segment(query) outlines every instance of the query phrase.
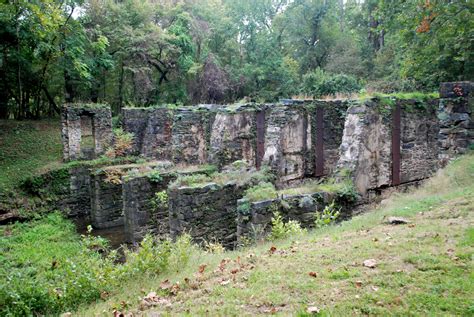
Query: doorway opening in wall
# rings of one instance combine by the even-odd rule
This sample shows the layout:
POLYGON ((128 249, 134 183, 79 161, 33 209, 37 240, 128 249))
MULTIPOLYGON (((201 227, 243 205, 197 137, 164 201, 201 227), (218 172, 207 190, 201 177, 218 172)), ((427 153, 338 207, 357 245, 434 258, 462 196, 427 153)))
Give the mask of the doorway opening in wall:
POLYGON ((94 158, 94 147, 95 145, 92 117, 91 116, 83 115, 81 118, 81 139, 80 143, 81 153, 81 158, 84 159, 89 159, 89 160, 94 158))

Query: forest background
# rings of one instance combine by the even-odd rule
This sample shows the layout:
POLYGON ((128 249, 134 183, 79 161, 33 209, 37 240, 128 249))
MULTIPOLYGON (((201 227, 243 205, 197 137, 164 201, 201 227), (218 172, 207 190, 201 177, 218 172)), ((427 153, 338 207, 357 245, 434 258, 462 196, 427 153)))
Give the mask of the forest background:
POLYGON ((436 91, 441 81, 472 80, 474 75, 474 2, 467 0, 405 0, 399 1, 377 0, 120 0, 47 0, 37 1, 13 0, 0 3, 0 119, 24 119, 56 116, 64 102, 92 102, 109 103, 116 114, 125 106, 149 106, 166 103, 183 105, 245 101, 269 102, 294 96, 317 97, 356 93, 412 91, 436 91))

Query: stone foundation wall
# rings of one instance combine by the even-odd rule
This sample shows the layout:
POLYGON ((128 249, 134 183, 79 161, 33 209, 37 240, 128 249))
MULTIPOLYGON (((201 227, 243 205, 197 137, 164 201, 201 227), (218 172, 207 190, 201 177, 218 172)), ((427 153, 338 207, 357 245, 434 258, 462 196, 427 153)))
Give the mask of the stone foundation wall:
POLYGON ((470 82, 459 82, 457 83, 442 83, 440 89, 440 99, 438 111, 438 116, 440 127, 438 145, 440 150, 439 154, 440 163, 442 167, 447 164, 449 160, 459 154, 466 153, 469 148, 473 146, 474 142, 474 83, 470 82))
POLYGON ((241 198, 243 194, 243 188, 239 188, 234 184, 219 185, 211 183, 201 187, 182 187, 168 190, 170 223, 170 231, 173 238, 185 233, 189 233, 195 242, 200 243, 216 241, 229 248, 234 248, 237 239, 236 232, 237 225, 236 221, 237 215, 237 200, 241 198))
POLYGON ((251 110, 237 113, 222 112, 218 112, 212 125, 210 141, 209 161, 217 166, 221 168, 234 162, 240 160, 246 161, 251 166, 256 166, 256 112, 251 110))
POLYGON ((266 112, 265 150, 263 160, 263 164, 271 167, 276 173, 280 183, 284 183, 292 180, 304 178, 306 172, 306 162, 305 158, 308 150, 311 146, 308 136, 308 115, 302 108, 297 105, 270 107, 266 112))
POLYGON ((156 193, 166 190, 169 183, 176 179, 177 175, 173 173, 164 173, 160 175, 160 179, 154 179, 146 175, 131 177, 124 177, 122 180, 122 192, 125 233, 127 241, 133 243, 140 242, 147 232, 160 237, 169 236, 170 229, 169 224, 168 208, 157 208, 152 202, 156 193))
POLYGON ((122 184, 119 182, 112 182, 108 180, 106 173, 102 171, 100 172, 91 174, 90 190, 91 198, 91 222, 93 227, 99 229, 109 228, 122 225, 124 223, 122 210, 123 206, 122 199, 122 184))
POLYGON ((60 209, 69 217, 90 217, 91 202, 90 197, 91 197, 90 186, 91 179, 90 176, 90 169, 85 167, 77 167, 69 170, 69 187, 66 193, 62 197, 59 202, 60 209))
POLYGON ((204 164, 208 162, 208 151, 210 144, 211 127, 215 116, 215 112, 203 110, 180 109, 175 112, 173 119, 173 125, 171 141, 171 147, 172 159, 174 163, 197 164, 204 164))
MULTIPOLYGON (((316 211, 321 211, 334 200, 334 195, 326 192, 317 192, 319 193, 287 196, 281 198, 254 202, 249 202, 245 199, 238 200, 237 239, 238 245, 244 245, 249 242, 262 240, 266 236, 271 233, 271 221, 275 212, 279 212, 285 222, 292 220, 298 221, 303 228, 310 228, 314 227, 315 215, 316 211)), ((348 217, 348 208, 343 209, 340 217, 343 219, 348 217)))
POLYGON ((427 100, 422 102, 414 100, 408 100, 401 103, 401 157, 400 180, 402 184, 428 178, 438 169, 438 146, 437 148, 439 129, 439 125, 436 112, 438 100, 427 100))
POLYGON ((344 125, 344 115, 349 103, 345 101, 293 101, 285 104, 250 104, 222 106, 202 105, 191 108, 181 108, 170 110, 165 108, 151 109, 123 109, 123 125, 125 130, 135 134, 134 153, 153 158, 171 158, 175 163, 192 164, 212 163, 222 168, 238 160, 244 160, 252 166, 267 164, 273 169, 279 178, 279 182, 284 183, 302 179, 307 176, 314 176, 315 161, 317 154, 314 149, 314 144, 319 137, 323 143, 321 150, 324 161, 324 173, 318 176, 326 175, 333 171, 339 156, 338 151, 344 125), (315 119, 316 115, 316 104, 323 109, 323 123, 320 131, 315 119))
POLYGON ((438 167, 438 150, 437 145, 439 126, 436 114, 437 100, 387 100, 371 99, 352 106, 348 111, 342 143, 340 148, 341 156, 338 163, 338 168, 350 173, 359 192, 364 195, 371 190, 428 178, 438 167), (398 106, 400 110, 399 130, 397 130, 395 112, 398 106), (400 145, 398 158, 393 143, 397 138, 400 145), (399 160, 399 170, 395 165, 399 160))

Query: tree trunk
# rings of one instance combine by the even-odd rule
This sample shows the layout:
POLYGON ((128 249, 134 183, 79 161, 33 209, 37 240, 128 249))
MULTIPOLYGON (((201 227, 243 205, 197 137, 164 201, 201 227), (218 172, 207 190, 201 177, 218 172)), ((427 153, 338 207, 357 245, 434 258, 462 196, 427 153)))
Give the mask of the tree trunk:
POLYGON ((120 112, 121 108, 122 110, 123 102, 123 90, 124 72, 124 65, 123 60, 120 65, 119 85, 118 88, 118 107, 117 112, 120 112))

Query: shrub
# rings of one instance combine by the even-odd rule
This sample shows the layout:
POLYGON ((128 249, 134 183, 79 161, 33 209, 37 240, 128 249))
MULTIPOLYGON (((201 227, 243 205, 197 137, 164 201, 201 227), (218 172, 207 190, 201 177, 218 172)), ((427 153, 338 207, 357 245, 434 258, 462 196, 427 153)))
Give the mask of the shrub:
POLYGON ((318 97, 329 95, 334 95, 338 93, 349 93, 358 92, 362 88, 361 86, 355 77, 349 75, 341 74, 332 75, 325 72, 319 68, 304 75, 301 89, 303 93, 311 96, 318 97))
POLYGON ((326 206, 325 207, 322 212, 320 212, 316 211, 315 216, 315 227, 317 228, 321 228, 329 225, 335 222, 336 221, 340 214, 340 208, 336 208, 334 200, 332 203, 326 206))
POLYGON ((148 175, 148 177, 152 183, 153 182, 158 183, 162 181, 163 179, 159 171, 155 170, 152 170, 148 175))
POLYGON ((195 186, 211 182, 213 179, 209 176, 202 174, 194 174, 192 175, 185 175, 187 176, 182 175, 178 176, 178 178, 173 182, 169 185, 169 188, 176 188, 184 186, 192 187, 195 186))
POLYGON ((274 240, 283 239, 293 235, 298 235, 307 231, 301 228, 300 222, 293 220, 289 220, 286 224, 283 220, 281 215, 278 211, 274 211, 272 219, 272 230, 268 240, 274 240))
POLYGON ((58 212, 35 222, 14 225, 7 228, 0 228, 0 250, 2 254, 0 258, 0 316, 56 315, 62 312, 73 310, 82 304, 98 300, 102 294, 121 288, 128 280, 137 276, 159 274, 171 267, 176 270, 188 263, 193 248, 189 235, 183 235, 174 242, 170 240, 158 241, 147 235, 136 251, 126 250, 126 262, 122 264, 115 264, 117 254, 115 251, 109 252, 106 240, 87 234, 79 239, 74 231, 74 225, 62 217, 58 212))
POLYGON ((245 194, 245 198, 247 198, 250 202, 263 200, 270 199, 274 199, 278 197, 277 191, 276 190, 273 184, 268 182, 261 182, 257 185, 252 187, 246 190, 245 194))
POLYGON ((122 157, 126 156, 127 152, 131 149, 133 144, 134 134, 126 132, 121 128, 113 129, 114 137, 114 145, 106 150, 106 157, 113 158, 118 157, 122 157))
POLYGON ((212 240, 214 241, 205 241, 203 246, 205 250, 207 253, 216 254, 220 254, 224 253, 225 249, 223 245, 218 241, 216 240, 212 240))

